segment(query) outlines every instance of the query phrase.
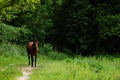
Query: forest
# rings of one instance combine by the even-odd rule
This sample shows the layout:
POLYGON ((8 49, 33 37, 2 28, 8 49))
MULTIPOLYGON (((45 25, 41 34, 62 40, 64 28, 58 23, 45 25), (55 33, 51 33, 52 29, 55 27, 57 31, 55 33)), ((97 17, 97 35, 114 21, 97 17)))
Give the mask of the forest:
POLYGON ((7 42, 20 44, 24 44, 29 41, 33 41, 37 37, 39 41, 41 46, 45 44, 49 44, 53 46, 54 48, 55 49, 61 52, 71 53, 78 54, 89 55, 94 54, 99 51, 110 53, 116 53, 120 52, 120 1, 118 0, 0 0, 0 42, 7 42))
MULTIPOLYGON (((0 0, 0 80, 120 80, 120 0, 0 0), (27 56, 26 43, 31 42, 29 41, 33 41, 34 47, 33 46, 34 51, 38 52, 38 55, 35 55, 36 59, 35 60, 36 64, 35 67, 28 65, 28 58, 30 62, 30 56, 27 56), (38 44, 37 40, 35 44, 35 42, 37 38, 39 42, 38 44)), ((32 57, 31 58, 31 61, 34 61, 32 57)))

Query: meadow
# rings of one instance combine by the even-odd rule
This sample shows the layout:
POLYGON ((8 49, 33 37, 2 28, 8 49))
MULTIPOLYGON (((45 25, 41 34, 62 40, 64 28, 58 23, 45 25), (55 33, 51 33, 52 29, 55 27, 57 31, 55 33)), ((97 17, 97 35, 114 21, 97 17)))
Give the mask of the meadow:
MULTIPOLYGON (((52 51, 51 49, 47 49, 44 47, 46 49, 40 48, 39 50, 39 54, 37 60, 37 68, 33 68, 32 72, 30 75, 30 80, 120 80, 120 56, 103 55, 97 56, 91 56, 85 57, 80 55, 74 56, 76 57, 71 57, 63 53, 60 53, 56 51, 52 51)), ((27 67, 28 65, 27 54, 26 56, 25 46, 21 45, 12 44, 8 43, 9 44, 1 44, 0 47, 0 80, 17 80, 18 78, 18 77, 22 76, 22 71, 21 73, 22 68, 27 67)), ((48 46, 46 47, 51 47, 49 46, 48 46)))

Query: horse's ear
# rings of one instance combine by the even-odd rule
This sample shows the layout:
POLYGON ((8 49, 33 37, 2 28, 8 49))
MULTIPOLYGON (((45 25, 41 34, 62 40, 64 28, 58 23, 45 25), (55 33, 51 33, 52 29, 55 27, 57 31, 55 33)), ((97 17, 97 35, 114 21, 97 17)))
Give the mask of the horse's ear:
POLYGON ((34 40, 38 40, 38 38, 37 34, 34 34, 34 40))
POLYGON ((35 38, 35 42, 36 41, 39 39, 35 38))

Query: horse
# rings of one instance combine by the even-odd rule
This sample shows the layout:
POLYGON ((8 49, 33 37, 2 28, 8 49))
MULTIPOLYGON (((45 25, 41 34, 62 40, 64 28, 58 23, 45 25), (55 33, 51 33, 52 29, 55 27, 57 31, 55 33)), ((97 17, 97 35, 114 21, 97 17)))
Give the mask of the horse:
POLYGON ((35 56, 35 66, 36 68, 36 63, 38 51, 38 40, 36 39, 32 42, 28 42, 26 45, 26 49, 28 57, 29 63, 28 61, 28 65, 30 65, 30 56, 31 58, 31 67, 33 67, 34 57, 32 56, 35 56))

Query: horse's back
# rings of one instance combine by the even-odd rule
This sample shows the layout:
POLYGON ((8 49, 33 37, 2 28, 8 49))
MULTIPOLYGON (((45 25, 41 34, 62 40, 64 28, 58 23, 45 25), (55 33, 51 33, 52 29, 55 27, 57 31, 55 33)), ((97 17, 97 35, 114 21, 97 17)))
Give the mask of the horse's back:
POLYGON ((25 45, 28 46, 32 46, 33 44, 33 42, 29 42, 25 45))
POLYGON ((36 50, 33 46, 34 42, 28 42, 26 45, 26 47, 28 55, 33 55, 33 56, 37 55, 38 51, 38 47, 36 50))

